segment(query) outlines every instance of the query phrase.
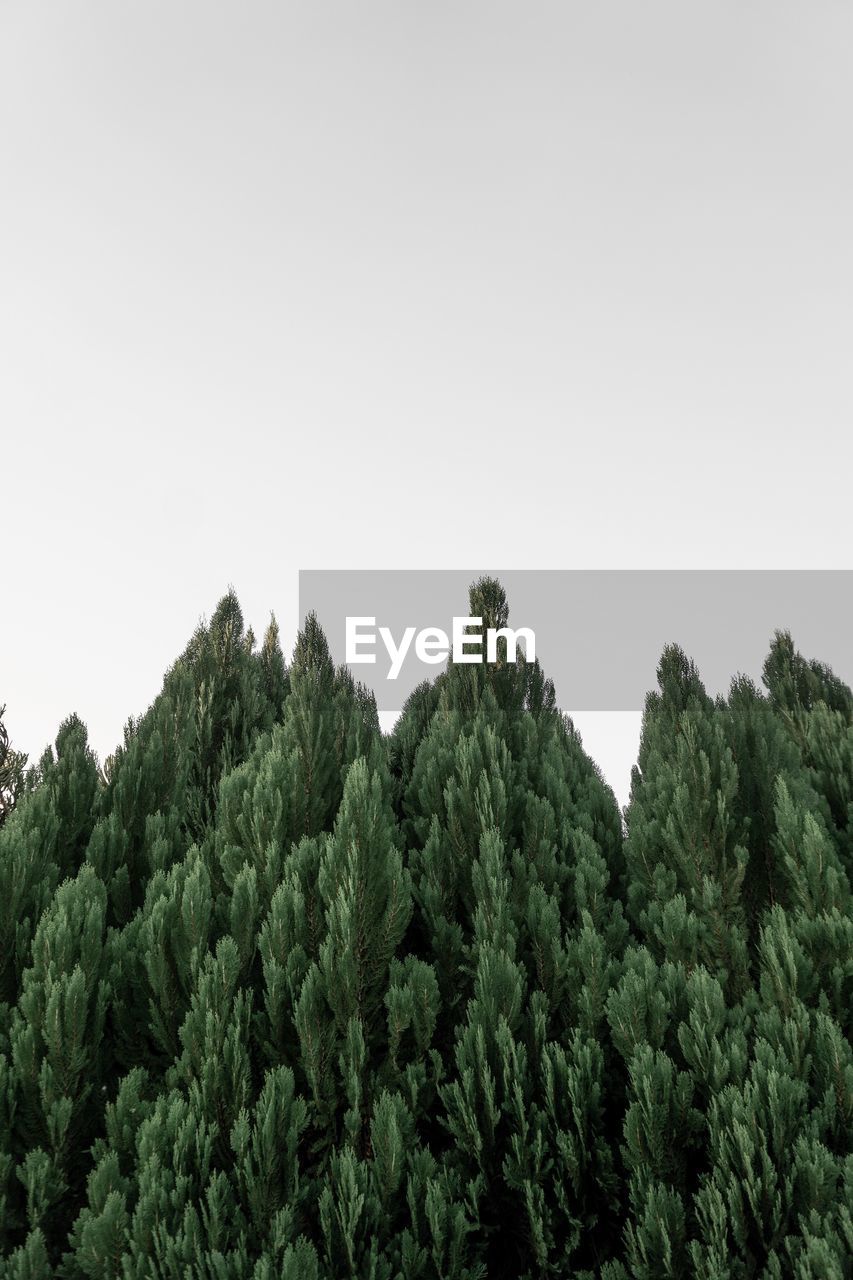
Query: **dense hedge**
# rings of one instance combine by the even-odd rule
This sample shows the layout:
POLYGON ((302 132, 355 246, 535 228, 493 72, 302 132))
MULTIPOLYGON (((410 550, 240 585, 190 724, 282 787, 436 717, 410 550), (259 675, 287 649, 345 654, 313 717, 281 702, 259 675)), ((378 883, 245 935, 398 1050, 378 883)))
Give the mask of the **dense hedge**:
MULTIPOLYGON (((765 667, 766 693, 738 678, 726 699, 710 699, 693 664, 675 647, 665 651, 644 715, 640 753, 624 818, 537 665, 457 666, 413 694, 391 737, 381 735, 373 699, 332 663, 323 634, 310 618, 286 669, 273 625, 259 650, 230 594, 166 676, 162 692, 101 770, 75 717, 26 779, 0 831, 0 1267, 3 1277, 209 1277, 473 1280, 477 1277, 676 1277, 840 1280, 853 1274, 853 999, 853 699, 848 689, 777 634, 765 667)), ((507 615, 500 586, 485 580, 472 587, 471 613, 499 626, 507 615)))

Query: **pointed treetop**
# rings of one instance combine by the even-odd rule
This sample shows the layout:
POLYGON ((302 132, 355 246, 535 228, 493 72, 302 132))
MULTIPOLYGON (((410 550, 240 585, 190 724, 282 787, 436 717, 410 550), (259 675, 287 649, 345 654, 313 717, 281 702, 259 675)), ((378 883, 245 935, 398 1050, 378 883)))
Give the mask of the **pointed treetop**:
POLYGON ((509 614, 508 603, 504 589, 497 579, 484 576, 474 581, 469 590, 469 599, 470 617, 483 617, 483 627, 499 629, 507 625, 509 614))
POLYGON ((828 666, 816 661, 807 661, 796 649, 790 633, 786 631, 776 631, 763 670, 763 681, 769 692, 773 704, 789 712, 811 711, 818 702, 825 702, 830 709, 844 714, 849 720, 853 719, 853 695, 847 685, 835 675, 828 666))
POLYGON ((61 724, 55 740, 55 747, 58 760, 75 750, 85 750, 88 745, 88 734, 86 724, 73 712, 61 724))
POLYGON ((657 675, 661 699, 675 712, 684 711, 692 699, 697 699, 701 705, 710 705, 710 700, 695 664, 677 644, 669 644, 664 648, 657 670, 657 675))
POLYGON ((271 613, 269 625, 266 629, 262 645, 258 656, 263 679, 263 685, 276 719, 280 716, 289 688, 289 679, 281 647, 279 628, 274 614, 271 613))
POLYGON ((236 649, 244 642, 244 618, 234 589, 230 587, 217 606, 211 619, 208 632, 216 653, 223 665, 227 664, 236 649))
POLYGON ((312 672, 329 676, 333 675, 333 666, 327 640, 314 611, 307 615, 303 629, 299 632, 294 650, 292 666, 294 670, 307 673, 312 672))
POLYGON ((234 588, 229 586, 225 594, 220 600, 211 619, 210 628, 211 633, 225 633, 229 628, 234 634, 242 635, 243 629, 243 615, 234 588))
POLYGON ((274 612, 270 613, 270 621, 265 632, 262 648, 262 652, 267 656, 280 651, 280 630, 274 612))

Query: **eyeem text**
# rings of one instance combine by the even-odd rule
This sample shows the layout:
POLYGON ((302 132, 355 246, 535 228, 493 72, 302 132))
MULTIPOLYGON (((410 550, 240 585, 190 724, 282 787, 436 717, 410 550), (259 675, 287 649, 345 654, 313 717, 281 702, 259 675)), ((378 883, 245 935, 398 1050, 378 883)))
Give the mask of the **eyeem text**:
POLYGON ((482 617, 453 617, 451 635, 439 627, 428 627, 418 631, 412 626, 405 628, 398 641, 387 626, 376 627, 376 618, 369 616, 346 616, 346 661, 348 665, 373 664, 377 662, 377 647, 381 641, 390 662, 387 679, 396 680, 413 645, 416 657, 424 663, 437 665, 451 656, 454 663, 495 663, 498 659, 498 644, 502 638, 506 643, 505 661, 517 663, 519 640, 524 642, 523 656, 529 661, 535 660, 535 634, 531 628, 489 627, 482 631, 482 617))

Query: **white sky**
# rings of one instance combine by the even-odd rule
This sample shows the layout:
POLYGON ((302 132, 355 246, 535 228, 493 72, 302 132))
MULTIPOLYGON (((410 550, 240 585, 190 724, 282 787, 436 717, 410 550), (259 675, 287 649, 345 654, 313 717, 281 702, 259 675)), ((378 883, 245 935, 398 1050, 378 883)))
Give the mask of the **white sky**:
MULTIPOLYGON (((14 740, 36 755, 66 713, 79 711, 102 755, 112 748, 129 713, 145 709, 199 616, 233 583, 257 631, 275 608, 289 647, 296 627, 296 571, 301 567, 849 567, 853 318, 852 7, 846 0, 637 3, 191 3, 0 1, 0 494, 4 549, 0 626, 0 696, 14 740)), ((600 722, 598 732, 620 792, 636 735, 600 722)))

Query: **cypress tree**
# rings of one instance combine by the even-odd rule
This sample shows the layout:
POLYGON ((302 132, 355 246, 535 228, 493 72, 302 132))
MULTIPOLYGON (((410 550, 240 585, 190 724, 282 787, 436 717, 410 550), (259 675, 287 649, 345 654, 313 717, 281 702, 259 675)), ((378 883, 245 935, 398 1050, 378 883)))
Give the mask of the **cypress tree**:
POLYGON ((848 875, 853 875, 853 694, 823 663, 806 660, 797 652, 789 633, 777 632, 764 668, 763 676, 771 704, 788 732, 800 749, 815 789, 826 803, 835 828, 838 847, 848 875))
MULTIPOLYGON (((605 1073, 613 1051, 601 1041, 607 999, 628 929, 610 885, 622 876, 621 825, 614 798, 585 754, 571 724, 555 711, 550 685, 536 668, 452 667, 439 679, 439 697, 417 690, 394 735, 401 745, 391 754, 409 774, 402 794, 416 904, 411 941, 435 966, 442 998, 437 1033, 447 1084, 441 1090, 445 1159, 470 1190, 469 1263, 491 1275, 577 1271, 597 1260, 590 1233, 618 1212, 617 1180, 607 1134, 605 1073), (421 746, 412 750, 413 724, 423 725, 421 746)), ((504 626, 509 614, 499 584, 481 579, 472 589, 469 607, 487 625, 504 626)))
POLYGON ((99 1127, 103 1103, 101 1084, 110 1066, 109 1056, 101 1051, 109 991, 105 936, 106 893, 103 884, 89 867, 83 866, 75 879, 64 881, 39 923, 32 946, 32 964, 24 971, 20 997, 9 1028, 14 1097, 14 1119, 11 1136, 11 1151, 20 1158, 15 1172, 24 1189, 26 1227, 44 1243, 55 1261, 81 1201, 87 1167, 86 1148, 99 1127))
POLYGON ((0 706, 0 827, 15 807, 17 798, 23 787, 24 775, 27 759, 25 754, 12 750, 4 720, 5 706, 0 706))
POLYGON ((187 796, 195 742, 193 683, 189 671, 179 665, 169 673, 164 689, 144 717, 127 723, 123 744, 105 764, 106 784, 101 806, 102 816, 91 833, 86 856, 108 888, 111 924, 126 925, 143 903, 149 880, 156 871, 165 870, 184 853, 188 829, 187 796))
MULTIPOLYGON (((625 1260, 630 1274, 716 1277, 810 1275, 814 1266, 840 1276, 849 1211, 845 1206, 850 1138, 849 1012, 850 888, 817 770, 808 766, 804 703, 762 698, 748 681, 735 680, 728 699, 709 700, 694 668, 678 650, 669 650, 659 669, 661 691, 647 700, 639 765, 634 775, 626 844, 630 907, 644 944, 627 951, 625 974, 609 1002, 611 1029, 630 1072, 623 1154, 629 1173, 630 1211, 625 1230, 625 1260), (677 1149, 666 1137, 679 1132, 677 1149)), ((781 686, 814 692, 822 668, 809 666, 799 684, 792 678, 781 686)), ((838 701, 842 686, 832 678, 821 684, 838 701)), ((766 667, 779 680, 778 651, 766 667)))
POLYGON ((100 796, 99 770, 95 758, 88 745, 85 728, 75 715, 61 725, 54 748, 48 748, 43 754, 30 780, 30 789, 0 831, 0 999, 12 1003, 21 989, 22 975, 30 960, 30 947, 36 926, 60 880, 77 874, 97 815, 100 796))
POLYGON ((647 695, 638 764, 633 771, 625 851, 629 878, 628 901, 633 922, 655 955, 680 959, 689 965, 704 964, 736 998, 748 987, 747 917, 742 894, 749 855, 736 808, 738 772, 727 738, 725 708, 709 699, 695 667, 676 646, 666 649, 658 669, 660 691, 647 695))
MULTIPOLYGON (((286 667, 274 618, 259 649, 230 592, 166 675, 161 692, 101 771, 75 716, 31 771, 16 770, 0 832, 0 1277, 141 1280, 151 1276, 246 1280, 483 1280, 487 1278, 846 1280, 853 1251, 853 895, 851 891, 852 695, 827 667, 800 657, 786 633, 775 636, 764 672, 766 694, 742 676, 713 700, 686 654, 668 647, 645 709, 639 757, 624 818, 537 662, 456 665, 414 691, 390 737, 381 735, 374 698, 333 662, 317 617, 308 616, 286 667)), ((499 628, 510 618, 501 584, 482 578, 471 587, 468 612, 499 628)))

